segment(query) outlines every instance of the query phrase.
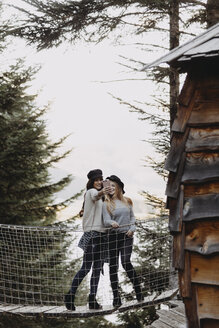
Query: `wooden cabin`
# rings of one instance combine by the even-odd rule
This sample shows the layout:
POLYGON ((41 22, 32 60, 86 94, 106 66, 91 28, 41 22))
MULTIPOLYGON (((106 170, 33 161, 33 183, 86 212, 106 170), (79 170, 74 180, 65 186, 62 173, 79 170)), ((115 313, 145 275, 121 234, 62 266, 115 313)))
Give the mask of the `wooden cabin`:
POLYGON ((168 181, 166 190, 167 200, 167 206, 169 210, 169 228, 173 237, 173 266, 178 269, 180 292, 185 306, 185 310, 189 328, 219 328, 219 23, 212 27, 190 41, 178 47, 145 68, 165 62, 187 74, 185 81, 178 99, 178 107, 177 114, 171 129, 171 147, 164 167, 169 171, 168 181))

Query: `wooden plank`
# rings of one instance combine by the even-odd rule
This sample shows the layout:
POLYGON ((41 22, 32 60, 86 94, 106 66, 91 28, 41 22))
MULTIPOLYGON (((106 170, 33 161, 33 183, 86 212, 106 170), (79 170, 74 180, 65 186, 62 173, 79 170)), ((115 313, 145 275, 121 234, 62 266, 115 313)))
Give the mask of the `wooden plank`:
MULTIPOLYGON (((48 306, 42 305, 44 306, 35 306, 32 308, 31 309, 29 313, 29 314, 33 315, 38 314, 42 314, 47 311, 51 311, 56 309, 61 307, 55 306, 48 306)), ((65 310, 66 312, 66 307, 65 310)))
POLYGON ((177 269, 183 270, 184 268, 184 241, 185 231, 184 224, 183 224, 181 233, 176 233, 173 238, 173 245, 172 252, 173 250, 172 261, 173 267, 177 269))
POLYGON ((206 153, 203 152, 199 153, 187 153, 186 159, 185 162, 184 170, 181 181, 184 183, 199 183, 205 181, 214 181, 215 179, 219 180, 219 153, 206 153))
POLYGON ((35 307, 34 305, 30 306, 25 306, 24 304, 24 306, 11 310, 10 313, 17 314, 31 314, 35 307))
MULTIPOLYGON (((181 99, 181 96, 179 96, 179 104, 176 117, 171 128, 171 131, 184 133, 191 114, 192 113, 193 107, 197 97, 199 96, 198 84, 200 84, 194 79, 193 78, 190 82, 194 84, 193 89, 192 91, 191 89, 191 95, 192 96, 188 95, 188 101, 184 100, 181 99), (183 104, 185 101, 185 105, 183 104)), ((189 91, 188 89, 188 93, 189 95, 189 91)))
POLYGON ((190 253, 186 251, 184 253, 184 268, 183 270, 179 270, 179 283, 180 287, 181 295, 183 298, 190 298, 192 294, 191 280, 190 263, 190 253))
MULTIPOLYGON (((150 326, 146 326, 146 328, 155 327, 161 328, 161 327, 165 328, 169 327, 168 328, 172 327, 173 328, 185 328, 186 326, 186 319, 185 314, 184 305, 182 301, 177 301, 177 306, 168 310, 158 310, 157 313, 160 317, 160 318, 154 321, 150 326), (162 316, 167 318, 169 317, 174 319, 175 321, 171 323, 171 321, 163 320, 162 316), (173 325, 174 323, 174 327, 173 325)), ((171 300, 169 304, 175 304, 175 300, 171 300)))
POLYGON ((194 252, 196 252, 202 255, 208 255, 213 254, 217 252, 219 252, 219 218, 217 219, 209 219, 206 221, 194 221, 186 224, 185 241, 185 249, 194 252))
POLYGON ((10 312, 12 310, 17 309, 23 307, 22 305, 18 304, 17 305, 13 304, 9 305, 10 304, 6 305, 8 304, 1 304, 0 307, 0 312, 10 312))
POLYGON ((118 307, 118 311, 121 312, 128 311, 126 310, 137 308, 144 308, 149 306, 158 304, 166 302, 170 300, 174 297, 175 297, 178 291, 178 288, 170 290, 163 292, 159 295, 156 295, 156 293, 152 294, 151 296, 145 297, 143 301, 139 302, 133 301, 124 303, 119 309, 118 307))
POLYGON ((218 77, 216 80, 212 81, 212 82, 209 86, 209 82, 207 86, 206 83, 202 82, 201 85, 202 87, 200 91, 199 96, 197 99, 197 101, 215 100, 219 100, 219 82, 218 77), (213 86, 212 84, 213 82, 213 86))
POLYGON ((184 195, 186 198, 200 195, 209 194, 215 194, 219 193, 219 181, 216 181, 212 182, 203 182, 200 184, 188 184, 184 185, 184 195))
POLYGON ((210 127, 204 129, 202 128, 192 128, 190 129, 188 137, 186 141, 185 148, 186 152, 191 152, 209 150, 219 150, 219 128, 217 127, 208 128, 210 127))
POLYGON ((43 312, 57 308, 60 308, 57 306, 51 306, 33 305, 23 305, 22 307, 11 310, 10 313, 17 314, 21 314, 31 316, 38 314, 43 314, 43 312))
POLYGON ((186 126, 189 120, 193 107, 194 100, 193 99, 188 107, 181 105, 178 106, 177 114, 172 126, 171 130, 174 132, 179 132, 184 133, 186 128, 186 126))
POLYGON ((143 301, 141 302, 136 302, 135 300, 127 302, 126 302, 120 307, 118 309, 119 312, 122 312, 135 308, 145 307, 150 306, 156 304, 154 303, 157 295, 158 294, 154 293, 152 295, 145 297, 143 301))
POLYGON ((219 287, 219 254, 218 254, 211 256, 203 256, 199 254, 193 253, 190 255, 191 271, 191 281, 193 282, 212 285, 218 285, 219 287))
POLYGON ((188 123, 190 126, 199 125, 207 125, 211 124, 214 125, 219 123, 219 102, 217 101, 212 101, 207 102, 199 102, 195 104, 193 109, 191 112, 191 114, 188 119, 188 123))
POLYGON ((169 229, 171 232, 180 232, 182 228, 183 209, 184 201, 184 187, 185 186, 181 185, 180 192, 180 194, 177 200, 173 199, 169 199, 169 229))
POLYGON ((186 155, 185 151, 182 155, 177 172, 176 173, 170 172, 168 179, 166 190, 166 194, 168 197, 177 198, 180 188, 181 180, 184 168, 186 156, 186 155))
POLYGON ((185 313, 184 304, 181 306, 179 306, 172 308, 171 307, 169 311, 173 313, 177 313, 177 314, 182 316, 185 317, 185 313))
POLYGON ((186 327, 186 326, 185 322, 179 322, 175 316, 175 318, 173 317, 168 316, 168 314, 166 313, 160 315, 159 321, 168 325, 171 327, 186 327))
POLYGON ((188 327, 189 328, 200 328, 200 322, 198 316, 197 308, 196 291, 196 285, 195 287, 193 283, 192 286, 191 298, 184 298, 185 310, 187 319, 188 327))
POLYGON ((179 327, 180 324, 185 326, 186 322, 185 315, 184 317, 177 314, 178 313, 173 313, 169 311, 161 310, 157 311, 157 312, 160 318, 160 321, 164 322, 171 325, 173 327, 179 327))
POLYGON ((170 328, 172 327, 168 324, 164 323, 159 320, 157 320, 153 322, 152 327, 157 328, 170 328))
POLYGON ((208 318, 211 319, 215 319, 219 320, 219 310, 218 312, 219 306, 219 286, 213 286, 197 285, 197 296, 198 314, 200 319, 208 318))
POLYGON ((201 328, 218 328, 219 326, 219 320, 211 319, 202 319, 201 322, 201 328))
POLYGON ((70 317, 74 318, 79 317, 84 318, 96 316, 100 316, 104 315, 111 314, 116 311, 116 308, 114 308, 111 306, 102 306, 104 307, 100 310, 90 310, 86 305, 84 306, 77 306, 75 311, 71 311, 66 309, 65 306, 58 307, 44 312, 43 315, 46 317, 56 317, 54 316, 61 317, 70 317))
POLYGON ((174 172, 176 172, 181 158, 182 154, 184 150, 187 139, 189 132, 189 128, 187 128, 184 134, 174 132, 173 135, 171 142, 171 147, 166 160, 165 163, 164 168, 169 171, 174 172))
POLYGON ((191 76, 191 74, 187 74, 187 75, 182 88, 180 94, 178 98, 178 103, 186 107, 188 106, 193 96, 195 89, 195 88, 197 85, 197 80, 196 78, 191 76))
MULTIPOLYGON (((216 89, 216 91, 219 87, 219 79, 218 70, 215 70, 215 67, 213 63, 210 70, 203 70, 199 78, 200 83, 199 84, 200 93, 207 97, 207 99, 205 98, 202 100, 209 100, 213 99, 210 97, 211 93, 209 93, 210 89, 216 89)), ((215 98, 218 99, 219 97, 217 94, 215 98)), ((218 59, 217 60, 218 62, 218 59)))
POLYGON ((201 195, 185 199, 186 200, 184 205, 183 214, 183 221, 191 221, 196 219, 207 218, 219 217, 219 194, 212 194, 208 195, 201 195))
POLYGON ((196 101, 200 101, 213 100, 219 99, 219 81, 218 72, 214 71, 209 72, 209 70, 207 70, 204 76, 199 79, 200 80, 199 87, 199 96, 196 101))

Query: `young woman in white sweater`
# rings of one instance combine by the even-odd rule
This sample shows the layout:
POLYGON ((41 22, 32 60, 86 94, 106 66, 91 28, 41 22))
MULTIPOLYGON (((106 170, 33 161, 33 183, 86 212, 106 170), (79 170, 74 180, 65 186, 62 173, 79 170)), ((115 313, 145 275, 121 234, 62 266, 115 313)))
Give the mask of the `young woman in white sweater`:
POLYGON ((106 195, 103 207, 103 220, 105 227, 110 227, 112 228, 109 233, 109 258, 110 278, 113 295, 113 306, 118 308, 122 304, 118 289, 118 275, 119 257, 121 257, 121 263, 134 287, 134 288, 138 302, 144 300, 142 293, 139 279, 131 262, 131 256, 133 244, 133 237, 135 230, 135 217, 133 211, 132 203, 131 199, 123 196, 124 192, 124 184, 116 175, 112 175, 106 179, 111 181, 110 182, 111 189, 108 195, 106 195))
POLYGON ((87 184, 85 199, 83 206, 83 229, 84 233, 79 242, 78 246, 84 250, 83 262, 81 267, 73 279, 71 287, 69 291, 65 296, 65 305, 68 310, 75 310, 74 299, 75 301, 75 295, 78 287, 84 278, 92 268, 92 273, 90 281, 89 308, 92 309, 102 309, 101 305, 96 301, 96 295, 102 266, 101 255, 101 246, 103 242, 102 238, 106 229, 103 224, 102 219, 102 213, 103 197, 106 192, 110 190, 103 188, 103 181, 102 170, 96 169, 90 171, 87 176, 89 180, 87 184))

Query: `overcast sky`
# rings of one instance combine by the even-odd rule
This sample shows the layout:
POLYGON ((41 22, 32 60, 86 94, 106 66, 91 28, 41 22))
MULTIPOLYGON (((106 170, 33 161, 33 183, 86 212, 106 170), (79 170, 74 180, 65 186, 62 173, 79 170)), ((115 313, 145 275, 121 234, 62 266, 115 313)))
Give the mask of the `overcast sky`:
MULTIPOLYGON (((147 62, 153 59, 152 55, 139 51, 133 46, 116 46, 109 40, 97 45, 86 44, 68 45, 37 53, 35 49, 25 46, 24 41, 18 40, 9 46, 5 63, 11 63, 18 57, 26 57, 26 63, 33 65, 40 63, 42 67, 32 85, 29 92, 34 92, 41 89, 37 102, 41 105, 51 101, 50 110, 46 117, 49 135, 54 141, 68 134, 72 134, 65 143, 64 149, 74 148, 71 154, 57 165, 59 169, 52 175, 58 178, 62 175, 70 173, 75 177, 73 182, 66 192, 67 196, 85 187, 87 180, 86 176, 89 170, 96 168, 102 168, 105 177, 111 174, 116 174, 124 181, 126 194, 136 200, 143 200, 138 192, 145 190, 164 197, 165 187, 164 181, 154 173, 152 169, 144 167, 144 159, 147 155, 153 156, 154 151, 148 143, 142 141, 151 137, 152 128, 147 122, 138 120, 138 115, 129 112, 127 108, 119 104, 110 94, 114 95, 129 101, 150 101, 153 91, 152 85, 148 82, 136 81, 128 81, 101 83, 101 81, 108 81, 135 78, 144 78, 145 72, 138 75, 128 74, 126 69, 118 64, 121 55, 147 62)), ((132 38, 129 43, 136 42, 132 38)))

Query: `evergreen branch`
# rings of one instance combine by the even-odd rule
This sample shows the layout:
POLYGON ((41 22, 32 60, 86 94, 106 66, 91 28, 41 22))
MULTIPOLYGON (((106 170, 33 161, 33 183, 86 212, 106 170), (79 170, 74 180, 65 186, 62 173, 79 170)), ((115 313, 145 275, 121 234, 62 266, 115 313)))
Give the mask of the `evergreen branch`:
POLYGON ((72 181, 72 175, 67 175, 67 176, 63 178, 59 181, 55 183, 37 187, 32 188, 28 189, 15 190, 14 195, 16 197, 22 194, 22 197, 31 198, 35 196, 38 198, 44 197, 48 192, 51 193, 56 193, 60 191, 67 185, 72 181))
POLYGON ((127 79, 120 79, 116 80, 115 78, 115 80, 101 81, 93 81, 91 82, 98 83, 104 83, 102 84, 107 83, 121 82, 128 81, 144 81, 146 80, 153 81, 152 79, 142 78, 143 79, 139 78, 129 78, 131 79, 125 78, 127 79))
MULTIPOLYGON (((126 43, 126 44, 121 43, 118 45, 122 46, 126 46, 126 47, 131 45, 132 46, 151 46, 152 48, 156 48, 163 49, 168 51, 170 49, 162 45, 154 44, 146 43, 134 42, 130 44, 126 43)), ((145 66, 145 63, 144 64, 145 66)))
POLYGON ((206 9, 206 5, 207 6, 205 2, 197 0, 180 0, 181 3, 190 4, 195 5, 193 4, 198 5, 205 7, 206 9))
POLYGON ((145 111, 138 107, 128 102, 123 100, 120 98, 115 96, 110 93, 109 93, 112 97, 120 102, 120 104, 125 105, 130 108, 129 112, 135 112, 145 116, 144 118, 141 118, 141 120, 145 120, 150 119, 152 121, 156 120, 160 122, 164 122, 169 123, 169 120, 167 119, 161 118, 161 117, 150 113, 145 111))
POLYGON ((167 213, 166 207, 166 203, 160 198, 146 191, 141 191, 140 196, 141 194, 144 198, 146 206, 147 205, 149 205, 155 208, 158 208, 167 213))

